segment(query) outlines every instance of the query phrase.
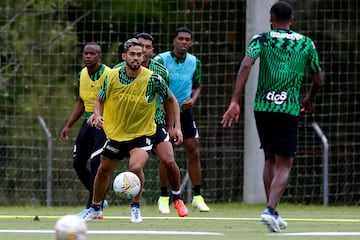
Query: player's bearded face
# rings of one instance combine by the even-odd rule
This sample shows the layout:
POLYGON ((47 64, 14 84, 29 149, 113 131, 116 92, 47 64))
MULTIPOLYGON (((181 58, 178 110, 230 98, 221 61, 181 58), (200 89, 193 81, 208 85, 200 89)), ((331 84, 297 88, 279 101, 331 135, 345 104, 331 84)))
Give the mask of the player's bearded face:
POLYGON ((130 69, 135 70, 139 69, 143 61, 143 51, 142 47, 136 46, 132 47, 131 47, 126 54, 126 63, 127 65, 130 69))

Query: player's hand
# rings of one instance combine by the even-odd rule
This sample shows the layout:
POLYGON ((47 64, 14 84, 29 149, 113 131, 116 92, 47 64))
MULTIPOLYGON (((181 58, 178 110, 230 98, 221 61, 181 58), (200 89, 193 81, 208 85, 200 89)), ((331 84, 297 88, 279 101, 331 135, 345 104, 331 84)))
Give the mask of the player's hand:
POLYGON ((69 140, 68 139, 68 134, 70 130, 70 128, 66 126, 65 126, 61 132, 60 137, 63 141, 69 140))
POLYGON ((89 118, 88 117, 87 124, 90 126, 95 126, 93 124, 95 116, 93 113, 89 118))
POLYGON ((181 105, 182 109, 188 109, 192 108, 194 103, 192 98, 189 98, 185 100, 181 105))
POLYGON ((92 114, 89 118, 87 122, 87 124, 93 127, 97 127, 95 128, 100 129, 102 128, 104 119, 103 116, 95 116, 95 114, 92 114))
POLYGON ((306 97, 305 99, 304 97, 303 104, 303 105, 300 111, 302 113, 304 113, 309 114, 313 112, 313 102, 309 99, 306 97))
POLYGON ((224 114, 221 123, 223 127, 231 126, 233 122, 233 121, 238 122, 239 117, 240 113, 240 107, 238 103, 232 102, 231 102, 226 112, 224 114))
POLYGON ((183 135, 181 129, 178 127, 174 127, 176 128, 172 128, 169 132, 168 130, 171 139, 172 141, 175 145, 179 145, 183 143, 183 135))

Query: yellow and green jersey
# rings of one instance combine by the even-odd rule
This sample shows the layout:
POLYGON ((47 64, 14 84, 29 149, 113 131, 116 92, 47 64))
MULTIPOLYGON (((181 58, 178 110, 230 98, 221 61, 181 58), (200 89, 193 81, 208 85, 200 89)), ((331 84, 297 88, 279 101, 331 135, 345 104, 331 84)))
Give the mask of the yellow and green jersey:
MULTIPOLYGON (((163 65, 156 61, 152 59, 150 59, 148 69, 161 76, 164 80, 169 87, 169 75, 168 71, 163 65)), ((156 107, 155 118, 155 122, 158 124, 165 124, 166 122, 162 107, 162 100, 158 94, 157 96, 156 107)), ((122 62, 117 64, 112 68, 118 68, 125 67, 125 62, 122 62)))
POLYGON ((79 97, 83 100, 85 108, 85 118, 87 119, 93 112, 93 107, 95 99, 99 90, 105 79, 107 74, 107 73, 112 69, 107 66, 103 64, 102 64, 98 70, 94 73, 93 74, 89 74, 87 69, 85 66, 78 75, 79 91, 79 97))
POLYGON ((164 99, 170 98, 171 92, 169 88, 162 77, 141 66, 141 72, 135 79, 127 76, 125 67, 120 67, 110 71, 99 91, 98 96, 105 101, 103 114, 104 118, 104 123, 103 127, 107 137, 120 142, 127 141, 143 136, 149 136, 155 134, 156 126, 154 119, 155 115, 156 97, 158 95, 164 99))
POLYGON ((249 44, 246 55, 255 59, 260 58, 259 75, 257 90, 254 105, 254 110, 258 111, 281 112, 297 116, 300 112, 300 105, 299 101, 300 95, 300 88, 305 74, 307 70, 311 73, 317 73, 321 71, 317 52, 313 41, 307 37, 291 30, 274 30, 262 33, 254 36, 249 44))

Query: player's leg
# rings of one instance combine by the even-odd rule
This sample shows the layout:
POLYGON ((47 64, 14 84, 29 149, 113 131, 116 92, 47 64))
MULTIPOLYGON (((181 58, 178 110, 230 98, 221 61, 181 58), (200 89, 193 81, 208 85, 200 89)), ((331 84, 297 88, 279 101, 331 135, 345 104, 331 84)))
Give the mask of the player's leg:
POLYGON ((117 168, 119 161, 118 159, 111 159, 101 154, 101 162, 98 169, 94 182, 93 197, 92 203, 86 214, 83 218, 86 221, 90 221, 94 219, 99 218, 102 214, 102 205, 104 197, 107 193, 112 173, 117 168))
MULTIPOLYGON (((94 140, 94 143, 92 148, 92 152, 90 158, 90 163, 91 183, 91 189, 90 194, 92 200, 93 192, 93 186, 96 174, 100 164, 100 156, 103 148, 106 141, 106 136, 103 130, 96 129, 94 126, 91 130, 91 134, 94 140)), ((104 196, 102 207, 103 209, 107 207, 108 203, 105 199, 106 193, 108 192, 108 188, 104 196)), ((100 217, 100 219, 103 219, 103 213, 100 217)), ((109 181, 110 183, 110 178, 109 181)))
POLYGON ((276 208, 287 186, 292 165, 293 159, 292 157, 285 157, 278 154, 275 154, 275 174, 273 179, 271 183, 269 196, 268 205, 270 207, 274 209, 276 208))
POLYGON ((277 133, 273 125, 276 120, 272 118, 272 121, 268 121, 273 117, 270 113, 262 112, 255 112, 255 115, 257 130, 259 136, 261 147, 264 151, 265 159, 264 163, 263 176, 263 180, 265 192, 267 200, 267 207, 262 213, 260 217, 261 221, 265 224, 270 232, 281 232, 277 219, 274 213, 275 209, 269 206, 269 198, 270 196, 272 183, 276 173, 275 168, 275 156, 270 149, 274 140, 273 137, 277 133))
POLYGON ((86 213, 91 204, 92 198, 92 180, 91 171, 87 168, 87 163, 92 151, 91 147, 94 140, 89 132, 90 128, 84 121, 81 127, 74 146, 73 153, 73 167, 79 179, 84 186, 89 192, 88 199, 85 205, 85 208, 76 215, 83 217, 86 213))
POLYGON ((201 170, 200 153, 199 134, 194 120, 190 109, 182 111, 181 116, 181 125, 183 133, 184 139, 184 143, 183 143, 185 150, 186 155, 188 162, 188 170, 189 176, 193 186, 193 191, 194 195, 192 201, 192 205, 197 208, 203 212, 207 212, 211 210, 206 204, 203 197, 201 195, 201 183, 202 179, 201 170))
POLYGON ((73 149, 73 167, 76 172, 79 179, 88 191, 90 192, 92 187, 91 184, 91 176, 90 171, 87 167, 87 162, 91 154, 92 148, 92 142, 93 140, 89 134, 89 127, 86 123, 85 121, 84 121, 81 127, 73 149))
POLYGON ((159 161, 158 170, 159 168, 159 176, 160 192, 160 196, 158 200, 158 211, 163 214, 167 214, 170 213, 169 202, 170 202, 170 198, 168 190, 168 180, 167 169, 165 165, 166 164, 161 161, 159 161))
POLYGON ((139 177, 141 184, 141 188, 138 194, 132 199, 131 208, 131 222, 138 223, 143 221, 140 210, 140 202, 144 183, 145 179, 143 168, 149 158, 149 155, 152 149, 153 140, 149 137, 143 136, 145 137, 140 137, 129 142, 126 146, 128 150, 130 156, 129 163, 129 170, 134 173, 139 177))
POLYGON ((275 159, 273 154, 267 153, 265 150, 265 160, 263 172, 263 180, 266 197, 266 201, 268 202, 269 201, 270 187, 275 174, 275 159))
MULTIPOLYGON (((184 140, 184 146, 186 154, 186 156, 188 160, 188 168, 189 176, 191 180, 193 186, 200 186, 201 184, 201 165, 200 160, 199 143, 199 139, 197 138, 189 138, 184 140)), ((200 193, 198 189, 197 190, 194 195, 200 195, 200 193)))
POLYGON ((141 189, 137 196, 136 195, 133 199, 133 201, 138 202, 140 201, 142 189, 144 183, 145 177, 144 178, 143 168, 149 157, 149 156, 148 152, 143 150, 140 148, 135 148, 130 151, 129 168, 129 170, 134 173, 139 177, 141 184, 141 189))
POLYGON ((297 139, 297 118, 286 114, 270 113, 262 113, 261 115, 255 114, 257 118, 257 126, 261 143, 266 150, 265 153, 264 184, 267 196, 267 207, 261 216, 261 220, 267 224, 270 231, 278 232, 287 227, 287 223, 282 219, 276 209, 287 186, 292 164, 296 149, 297 139), (268 119, 272 119, 272 121, 268 121, 268 119))
MULTIPOLYGON (((168 177, 168 181, 170 185, 174 204, 179 216, 183 217, 188 215, 188 211, 181 198, 180 187, 180 172, 177 164, 175 160, 174 155, 172 144, 168 141, 163 141, 156 145, 156 152, 159 158, 160 163, 164 166, 168 177)), ((158 202, 159 210, 161 210, 165 213, 167 213, 163 211, 170 204, 167 200, 166 206, 163 206, 162 202, 158 202)))
POLYGON ((170 198, 168 190, 168 167, 166 164, 168 160, 166 148, 163 151, 162 144, 162 143, 167 141, 168 142, 170 138, 168 133, 164 124, 157 124, 157 127, 156 134, 154 137, 154 142, 153 151, 159 158, 158 170, 159 170, 160 195, 160 196, 157 202, 158 208, 159 213, 166 214, 170 213, 169 202, 170 202, 170 198))
POLYGON ((125 152, 123 150, 123 145, 117 141, 107 140, 102 150, 100 158, 100 164, 94 181, 93 188, 93 198, 91 206, 88 210, 86 214, 83 218, 86 221, 90 221, 99 217, 102 213, 102 206, 103 200, 108 190, 108 189, 113 171, 117 168, 119 161, 125 156, 125 152))

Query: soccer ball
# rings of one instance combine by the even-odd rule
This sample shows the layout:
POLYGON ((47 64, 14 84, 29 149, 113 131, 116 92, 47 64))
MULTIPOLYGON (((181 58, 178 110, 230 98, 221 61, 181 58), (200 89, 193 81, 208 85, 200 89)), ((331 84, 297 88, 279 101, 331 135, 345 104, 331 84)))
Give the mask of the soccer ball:
POLYGON ((55 230, 56 240, 86 240, 86 236, 85 235, 87 231, 87 227, 86 224, 83 219, 76 215, 65 215, 58 220, 55 225, 55 230))
POLYGON ((132 172, 122 172, 116 176, 113 182, 113 189, 116 195, 123 198, 127 198, 129 199, 134 197, 139 193, 141 186, 140 180, 138 176, 132 172))

